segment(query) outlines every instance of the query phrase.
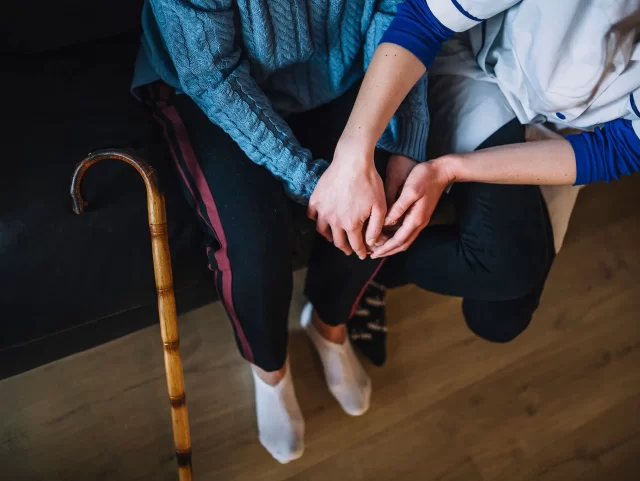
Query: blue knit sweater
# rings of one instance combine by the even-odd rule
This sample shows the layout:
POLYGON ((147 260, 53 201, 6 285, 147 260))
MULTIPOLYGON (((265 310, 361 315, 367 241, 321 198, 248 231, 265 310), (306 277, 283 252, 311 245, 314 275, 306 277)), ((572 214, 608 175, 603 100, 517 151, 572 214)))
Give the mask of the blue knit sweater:
MULTIPOLYGON (((335 99, 344 93, 361 78, 383 34, 393 19, 398 0, 146 0, 143 12, 143 41, 136 67, 133 89, 160 79, 193 98, 210 119, 228 133, 240 146, 252 161, 267 168, 272 174, 282 180, 288 193, 298 201, 306 203, 327 163, 325 159, 313 159, 311 153, 300 145, 285 121, 286 114, 309 110, 335 99)), ((389 152, 403 154, 420 161, 425 160, 428 123, 425 75, 402 104, 377 145, 389 152)))

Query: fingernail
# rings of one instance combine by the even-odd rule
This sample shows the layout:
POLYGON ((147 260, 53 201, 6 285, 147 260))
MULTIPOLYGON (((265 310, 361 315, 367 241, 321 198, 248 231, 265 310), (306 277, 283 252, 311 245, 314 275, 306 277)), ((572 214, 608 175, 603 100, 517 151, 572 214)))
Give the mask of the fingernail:
POLYGON ((379 257, 375 254, 373 254, 369 257, 372 259, 376 259, 379 257))

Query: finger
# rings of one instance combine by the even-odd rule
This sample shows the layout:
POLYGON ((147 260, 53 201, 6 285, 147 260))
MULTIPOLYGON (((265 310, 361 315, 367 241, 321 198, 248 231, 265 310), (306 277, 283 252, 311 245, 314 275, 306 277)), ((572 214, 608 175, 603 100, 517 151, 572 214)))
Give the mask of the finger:
POLYGON ((352 249, 353 249, 360 259, 365 259, 367 255, 367 248, 363 239, 363 235, 362 228, 353 230, 347 231, 347 235, 352 249))
POLYGON ((398 231, 386 242, 381 246, 374 249, 371 258, 373 259, 386 256, 392 251, 400 247, 410 238, 415 228, 413 225, 405 221, 398 231))
POLYGON ((410 245, 420 232, 425 224, 422 220, 425 216, 425 202, 419 201, 408 210, 401 226, 391 238, 386 243, 379 247, 374 249, 372 258, 376 258, 390 255, 391 251, 395 253, 405 249, 410 245))
POLYGON ((384 220, 385 215, 386 211, 379 207, 374 205, 372 209, 371 213, 366 230, 366 235, 365 235, 368 246, 374 246, 376 242, 382 231, 384 220))
POLYGON ((314 221, 317 219, 318 215, 317 209, 310 203, 308 206, 307 213, 308 218, 314 221))
POLYGON ((389 257, 398 254, 407 250, 417 238, 420 234, 420 230, 416 229, 416 230, 412 236, 405 242, 399 246, 397 248, 393 249, 384 255, 384 257, 389 257))
POLYGON ((332 229, 332 233, 333 241, 335 246, 342 251, 347 255, 351 255, 353 252, 348 242, 346 233, 344 230, 336 228, 337 229, 332 229))
POLYGON ((323 218, 319 218, 316 223, 316 228, 317 232, 323 236, 329 242, 333 243, 333 238, 332 234, 331 229, 327 221, 323 218))
POLYGON ((395 202, 390 209, 384 222, 384 225, 392 225, 396 223, 414 203, 420 197, 415 190, 409 186, 406 185, 401 192, 399 197, 395 202))
POLYGON ((428 224, 430 216, 428 209, 428 205, 425 199, 420 199, 408 210, 402 224, 398 230, 388 242, 373 250, 372 258, 387 256, 406 250, 418 236, 424 227, 428 224))
POLYGON ((379 247, 381 246, 391 238, 391 235, 389 235, 384 232, 382 232, 374 244, 374 247, 379 247))

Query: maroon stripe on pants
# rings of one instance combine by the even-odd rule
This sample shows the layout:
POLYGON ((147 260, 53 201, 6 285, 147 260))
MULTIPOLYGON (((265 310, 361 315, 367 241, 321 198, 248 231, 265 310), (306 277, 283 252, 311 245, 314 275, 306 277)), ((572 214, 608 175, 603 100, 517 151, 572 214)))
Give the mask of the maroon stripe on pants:
POLYGON ((199 214, 211 228, 221 246, 214 254, 219 269, 222 273, 222 298, 234 325, 239 340, 242 347, 243 355, 249 362, 254 363, 254 356, 236 312, 232 294, 232 270, 230 260, 228 256, 228 245, 216 204, 208 184, 187 135, 185 127, 177 111, 173 105, 162 109, 162 113, 171 124, 173 128, 173 132, 177 140, 181 156, 185 163, 189 172, 195 183, 195 187, 203 201, 209 221, 203 216, 199 206, 200 204, 180 164, 178 154, 175 150, 165 127, 165 133, 171 149, 172 156, 183 179, 195 201, 196 208, 199 214))
POLYGON ((382 267, 386 259, 387 258, 383 258, 368 280, 362 288, 355 301, 352 307, 351 311, 349 315, 349 319, 351 319, 355 313, 362 297, 366 289, 369 285, 374 279, 382 267))
POLYGON ((212 231, 214 231, 210 221, 202 214, 201 210, 200 203, 194 193, 193 188, 187 178, 180 162, 172 140, 168 131, 167 124, 158 114, 154 114, 154 118, 162 125, 163 130, 163 134, 168 143, 173 160, 184 183, 187 187, 193 199, 197 214, 212 231))

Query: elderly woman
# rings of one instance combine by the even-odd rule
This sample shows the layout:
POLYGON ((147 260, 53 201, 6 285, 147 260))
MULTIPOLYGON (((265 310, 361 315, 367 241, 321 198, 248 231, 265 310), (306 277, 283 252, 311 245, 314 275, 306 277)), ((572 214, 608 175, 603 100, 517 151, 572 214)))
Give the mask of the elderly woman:
MULTIPOLYGON (((143 13, 144 34, 133 85, 134 93, 152 106, 165 131, 185 193, 209 239, 206 255, 221 299, 232 323, 240 353, 253 366, 259 439, 276 460, 284 463, 303 455, 304 422, 296 398, 287 359, 287 325, 292 286, 293 214, 297 203, 306 204, 329 161, 344 163, 351 153, 335 147, 353 105, 358 85, 381 37, 395 15, 397 0, 322 0, 305 2, 296 0, 147 0, 143 13)), ((372 384, 353 352, 344 327, 364 287, 378 268, 376 261, 350 258, 322 239, 315 247, 309 264, 307 293, 319 314, 311 317, 307 311, 303 323, 323 362, 329 388, 346 413, 359 416, 368 409, 372 384)), ((408 159, 424 162, 428 124, 425 78, 402 103, 372 152, 382 161, 401 163, 408 159)), ((347 232, 334 229, 333 238, 344 250, 348 242, 347 232)), ((383 219, 383 205, 376 214, 383 219)), ((375 173, 380 190, 383 183, 375 173)))

